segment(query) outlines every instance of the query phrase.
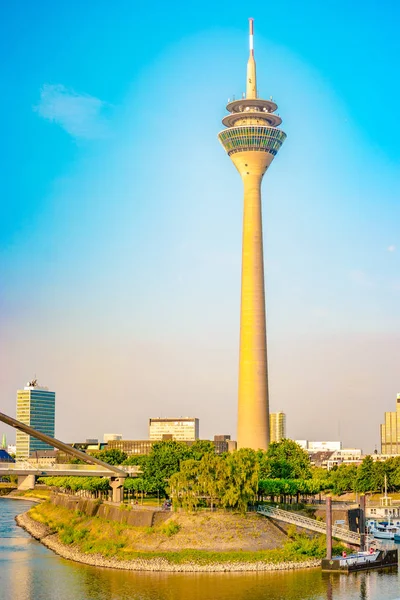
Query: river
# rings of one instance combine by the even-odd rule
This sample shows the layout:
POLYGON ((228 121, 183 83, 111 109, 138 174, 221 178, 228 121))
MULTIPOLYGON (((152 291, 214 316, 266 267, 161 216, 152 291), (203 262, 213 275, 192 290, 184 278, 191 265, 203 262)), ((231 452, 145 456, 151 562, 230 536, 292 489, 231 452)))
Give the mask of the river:
POLYGON ((0 600, 389 600, 400 599, 400 579, 397 572, 375 572, 346 575, 324 575, 317 569, 290 572, 237 574, 233 573, 196 574, 142 573, 97 568, 78 564, 62 559, 33 539, 15 523, 14 516, 31 508, 29 501, 0 498, 0 600))

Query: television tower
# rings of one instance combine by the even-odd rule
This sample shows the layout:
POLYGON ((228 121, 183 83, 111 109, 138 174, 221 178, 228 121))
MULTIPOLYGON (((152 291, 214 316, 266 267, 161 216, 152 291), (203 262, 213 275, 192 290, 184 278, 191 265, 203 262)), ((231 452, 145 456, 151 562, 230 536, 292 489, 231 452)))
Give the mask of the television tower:
POLYGON ((258 98, 256 78, 256 66, 254 58, 253 29, 253 19, 249 19, 249 38, 250 54, 247 66, 246 94, 240 99, 228 103, 227 108, 230 114, 221 121, 228 128, 219 133, 219 139, 241 176, 244 184, 244 200, 242 258, 240 341, 238 410, 238 429, 237 436, 238 448, 267 449, 269 442, 269 408, 264 276, 261 198, 261 184, 263 176, 286 138, 286 134, 278 128, 282 121, 278 115, 274 114, 278 107, 272 100, 263 100, 258 98))

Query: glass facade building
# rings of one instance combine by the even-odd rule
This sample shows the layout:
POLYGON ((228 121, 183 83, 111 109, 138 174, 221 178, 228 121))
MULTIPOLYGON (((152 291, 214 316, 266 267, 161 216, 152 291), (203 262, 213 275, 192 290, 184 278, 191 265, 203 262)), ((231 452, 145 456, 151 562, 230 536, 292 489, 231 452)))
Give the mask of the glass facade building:
POLYGON ((384 423, 380 425, 381 433, 381 454, 400 454, 400 393, 397 394, 396 407, 396 412, 385 412, 384 423))
POLYGON ((278 412, 276 413, 270 413, 270 442, 278 442, 286 438, 286 414, 282 412, 278 412))
MULTIPOLYGON (((23 423, 32 427, 40 432, 48 435, 54 438, 55 428, 55 392, 50 391, 46 388, 29 385, 22 390, 17 390, 17 413, 16 418, 23 423)), ((36 451, 53 450, 53 447, 29 435, 17 430, 16 435, 16 454, 17 460, 23 460, 28 459, 30 455, 36 451)))
POLYGON ((180 417, 182 418, 155 418, 149 419, 149 440, 165 440, 170 439, 180 441, 194 441, 199 439, 199 418, 180 417))

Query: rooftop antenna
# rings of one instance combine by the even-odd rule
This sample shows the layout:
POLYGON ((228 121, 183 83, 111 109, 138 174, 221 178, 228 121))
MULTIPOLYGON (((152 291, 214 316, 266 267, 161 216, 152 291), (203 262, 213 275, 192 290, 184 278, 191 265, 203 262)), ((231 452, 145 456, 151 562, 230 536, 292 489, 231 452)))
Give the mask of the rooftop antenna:
POLYGON ((249 22, 249 57, 247 65, 247 72, 246 95, 246 99, 257 99, 256 70, 256 65, 254 57, 254 19, 250 17, 249 22))

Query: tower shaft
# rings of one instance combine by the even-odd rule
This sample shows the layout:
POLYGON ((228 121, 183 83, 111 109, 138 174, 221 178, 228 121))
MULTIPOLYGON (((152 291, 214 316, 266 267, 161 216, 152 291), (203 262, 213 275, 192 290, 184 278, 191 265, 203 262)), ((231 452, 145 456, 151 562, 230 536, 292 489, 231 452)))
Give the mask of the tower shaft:
POLYGON ((266 449, 269 442, 269 415, 266 328, 264 278, 261 197, 261 186, 262 174, 244 176, 244 201, 243 224, 241 298, 239 367, 238 412, 238 447, 248 447, 266 449))
POLYGON ((247 447, 258 449, 267 449, 269 442, 269 407, 265 300, 261 186, 263 175, 273 159, 273 155, 267 152, 251 151, 245 151, 232 154, 231 158, 242 178, 244 189, 241 296, 240 333, 238 402, 238 429, 237 438, 238 448, 247 447))

